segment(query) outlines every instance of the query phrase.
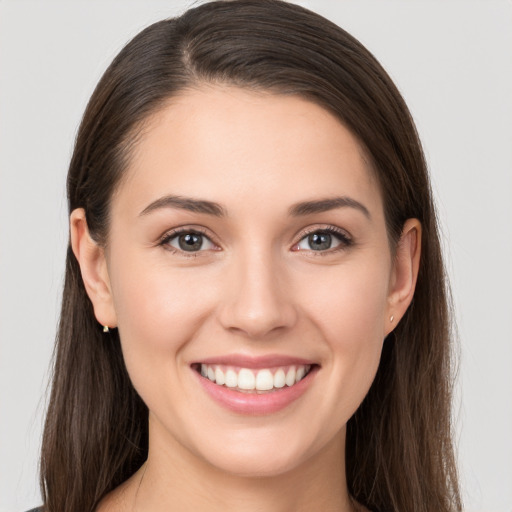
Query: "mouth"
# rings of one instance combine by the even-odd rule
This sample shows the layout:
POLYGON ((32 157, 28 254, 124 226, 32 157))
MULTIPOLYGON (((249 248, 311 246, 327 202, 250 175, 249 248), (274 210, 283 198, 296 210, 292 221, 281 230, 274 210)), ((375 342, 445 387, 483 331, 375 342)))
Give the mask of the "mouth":
POLYGON ((194 362, 190 366, 202 390, 217 404, 233 413, 250 416, 271 414, 287 409, 293 403, 298 401, 312 385, 320 369, 320 365, 308 360, 289 357, 272 355, 256 358, 235 355, 227 356, 194 362))
POLYGON ((277 366, 265 368, 249 368, 237 366, 221 364, 193 363, 192 368, 204 378, 215 384, 238 392, 252 394, 264 394, 273 393, 288 388, 293 387, 304 379, 314 370, 319 366, 315 364, 301 364, 277 366))

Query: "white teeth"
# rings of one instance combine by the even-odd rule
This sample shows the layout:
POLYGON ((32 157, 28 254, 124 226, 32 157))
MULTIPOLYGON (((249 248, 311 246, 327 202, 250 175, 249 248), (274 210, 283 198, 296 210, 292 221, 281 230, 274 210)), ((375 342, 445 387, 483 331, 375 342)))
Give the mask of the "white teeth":
POLYGON ((245 390, 253 390, 255 387, 255 377, 252 371, 248 369, 240 369, 238 376, 238 388, 245 390))
POLYGON ((216 368, 215 373, 215 380, 217 384, 222 385, 225 383, 225 376, 223 372, 220 368, 216 368))
POLYGON ((256 378, 256 384, 255 386, 257 390, 271 390, 274 386, 274 379, 272 373, 267 369, 258 371, 256 378))
POLYGON ((244 391, 269 391, 275 388, 279 389, 287 386, 291 386, 303 379, 310 369, 312 365, 302 365, 279 368, 275 369, 273 374, 271 369, 252 370, 246 368, 242 368, 237 371, 232 368, 227 368, 220 365, 215 365, 201 364, 200 368, 200 372, 202 376, 219 385, 224 385, 229 388, 237 388, 244 391))
POLYGON ((293 367, 290 367, 287 373, 285 378, 285 382, 287 386, 291 386, 295 383, 295 379, 296 375, 295 367, 291 366, 293 367))
POLYGON ((285 374, 283 369, 279 369, 274 375, 274 387, 279 388, 281 388, 285 386, 285 374))
POLYGON ((231 369, 228 369, 226 373, 225 383, 227 387, 234 388, 238 386, 238 377, 235 371, 231 369))

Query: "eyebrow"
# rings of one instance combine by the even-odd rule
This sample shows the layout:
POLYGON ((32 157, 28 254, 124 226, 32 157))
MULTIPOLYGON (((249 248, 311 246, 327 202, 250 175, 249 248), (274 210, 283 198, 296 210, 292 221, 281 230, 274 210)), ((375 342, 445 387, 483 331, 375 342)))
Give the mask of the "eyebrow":
POLYGON ((186 210, 197 213, 201 213, 211 215, 218 217, 223 217, 227 215, 226 210, 219 204, 211 201, 195 199, 181 196, 169 195, 158 199, 148 205, 140 214, 140 216, 146 215, 158 209, 165 208, 176 208, 186 210))
MULTIPOLYGON (((227 217, 227 212, 224 207, 217 203, 211 201, 173 195, 167 195, 156 200, 148 205, 138 216, 144 216, 158 209, 167 208, 174 208, 221 217, 227 217)), ((327 198, 296 203, 289 208, 288 212, 290 216, 296 217, 309 215, 346 207, 353 208, 360 211, 369 219, 372 219, 369 210, 360 202, 352 198, 344 196, 327 198)))
POLYGON ((296 217, 298 216, 302 216, 329 211, 334 209, 348 207, 361 211, 368 219, 372 219, 369 210, 360 202, 352 198, 345 196, 339 196, 341 197, 326 198, 324 199, 301 202, 291 206, 289 210, 289 215, 296 217))

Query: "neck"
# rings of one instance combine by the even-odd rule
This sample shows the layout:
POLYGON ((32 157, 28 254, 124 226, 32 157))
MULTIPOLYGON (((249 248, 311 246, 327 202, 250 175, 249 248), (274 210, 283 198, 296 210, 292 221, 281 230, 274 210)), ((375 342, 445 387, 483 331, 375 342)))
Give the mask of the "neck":
MULTIPOLYGON (((232 510, 239 512, 254 512, 264 510, 268 512, 309 512, 313 510, 348 512, 353 510, 347 489, 344 462, 345 429, 313 457, 290 470, 273 476, 241 476, 226 472, 214 467, 176 442, 154 442, 150 427, 150 443, 148 460, 145 465, 132 479, 133 507, 128 508, 134 512, 181 510, 217 512, 232 510)), ((161 441, 163 436, 156 436, 161 441)))

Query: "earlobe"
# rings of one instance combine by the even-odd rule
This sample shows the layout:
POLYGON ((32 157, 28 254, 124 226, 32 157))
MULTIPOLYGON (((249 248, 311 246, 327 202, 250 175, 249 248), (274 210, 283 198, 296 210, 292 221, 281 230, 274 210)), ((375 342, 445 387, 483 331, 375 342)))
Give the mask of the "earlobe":
POLYGON ((117 325, 117 319, 114 306, 104 249, 91 238, 88 228, 84 208, 78 208, 71 213, 70 220, 70 235, 72 250, 79 263, 84 284, 87 293, 93 305, 94 311, 96 318, 101 325, 113 327, 117 325))
POLYGON ((421 254, 421 223, 416 219, 408 219, 404 225, 400 239, 397 245, 390 284, 390 288, 388 298, 388 320, 387 334, 395 327, 405 313, 411 302, 413 297, 416 285, 421 254))

